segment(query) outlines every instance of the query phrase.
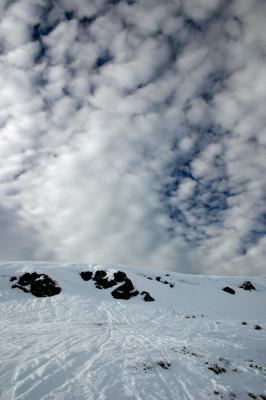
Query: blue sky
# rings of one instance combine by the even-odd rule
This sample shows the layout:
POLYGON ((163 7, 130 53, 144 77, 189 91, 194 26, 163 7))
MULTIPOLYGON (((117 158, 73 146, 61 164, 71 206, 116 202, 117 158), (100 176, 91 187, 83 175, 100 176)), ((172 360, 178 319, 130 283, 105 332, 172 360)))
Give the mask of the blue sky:
POLYGON ((266 78, 265 71, 266 51, 265 25, 266 5, 264 1, 235 0, 231 1, 152 1, 144 0, 128 1, 86 0, 70 1, 19 0, 2 2, 0 6, 0 224, 0 260, 48 260, 130 264, 172 270, 187 273, 222 275, 265 275, 266 236, 265 221, 266 210, 265 195, 266 139, 265 124, 266 78))

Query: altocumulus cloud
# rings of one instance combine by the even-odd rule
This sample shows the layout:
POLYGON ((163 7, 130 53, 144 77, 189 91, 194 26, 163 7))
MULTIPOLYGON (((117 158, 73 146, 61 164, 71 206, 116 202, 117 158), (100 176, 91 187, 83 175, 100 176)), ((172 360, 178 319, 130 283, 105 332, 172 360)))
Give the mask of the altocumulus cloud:
POLYGON ((0 258, 15 260, 48 260, 132 264, 189 273, 251 275, 265 275, 266 231, 265 175, 266 165, 265 105, 266 101, 266 38, 264 34, 266 7, 265 0, 162 1, 134 0, 56 0, 3 0, 0 6, 0 83, 1 87, 0 108, 0 223, 0 258))

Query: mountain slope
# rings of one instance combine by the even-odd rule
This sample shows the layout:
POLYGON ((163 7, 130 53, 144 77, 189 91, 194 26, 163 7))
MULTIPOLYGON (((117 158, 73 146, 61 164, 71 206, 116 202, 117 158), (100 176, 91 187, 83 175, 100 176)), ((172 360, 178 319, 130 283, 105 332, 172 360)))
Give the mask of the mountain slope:
MULTIPOLYGON (((0 263, 1 351, 0 382, 0 399, 162 399, 234 399, 266 398, 266 322, 266 280, 262 278, 195 276, 128 266, 113 265, 41 263, 0 263), (36 297, 12 285, 19 285, 19 278, 28 272, 38 272, 40 281, 44 280, 45 273, 62 289, 60 293, 51 297, 36 297), (94 279, 97 271, 106 271, 104 279, 112 281, 117 271, 124 272, 135 288, 129 293, 140 292, 126 300, 113 298, 112 292, 123 285, 124 281, 114 282, 112 287, 105 289, 94 279), (245 290, 239 287, 246 281, 250 281, 256 290, 245 290), (84 271, 91 271, 92 278, 85 282, 79 274, 84 271), (146 291, 155 301, 144 301, 146 291), (222 290, 227 287, 234 290, 234 295, 222 290)), ((23 288, 30 291, 30 284, 23 288)))

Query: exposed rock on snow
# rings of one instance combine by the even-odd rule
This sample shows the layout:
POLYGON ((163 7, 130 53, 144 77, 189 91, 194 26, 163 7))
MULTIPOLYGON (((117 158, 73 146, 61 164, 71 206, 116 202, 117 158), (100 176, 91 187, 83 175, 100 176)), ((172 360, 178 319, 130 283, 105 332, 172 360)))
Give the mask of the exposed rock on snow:
POLYGON ((116 281, 112 280, 109 280, 107 277, 107 273, 103 270, 97 270, 94 275, 93 279, 96 283, 95 284, 97 288, 102 289, 107 289, 116 285, 117 284, 116 281))
MULTIPOLYGON (((18 283, 12 285, 12 288, 18 288, 22 290, 27 293, 32 293, 34 296, 39 297, 54 296, 60 293, 61 289, 54 280, 51 279, 48 275, 44 274, 39 274, 35 272, 31 273, 26 273, 20 277, 18 283)), ((14 276, 9 280, 15 281, 14 276)))
MULTIPOLYGON (((83 280, 87 281, 91 280, 95 281, 96 288, 101 289, 107 289, 117 285, 118 283, 124 283, 111 292, 113 298, 118 299, 122 299, 127 300, 138 295, 139 291, 135 290, 134 286, 131 280, 127 276, 124 272, 118 271, 113 274, 113 279, 108 279, 108 276, 105 270, 97 270, 94 274, 90 271, 84 271, 80 273, 83 280)), ((150 296, 148 292, 142 292, 146 294, 143 301, 154 301, 154 299, 150 296)))
MULTIPOLYGON (((158 276, 156 277, 156 281, 157 281, 161 283, 166 284, 170 286, 172 288, 174 287, 174 283, 172 282, 170 282, 166 280, 162 280, 161 281, 162 277, 158 276)), ((153 279, 149 277, 146 279, 151 279, 151 280, 153 279)), ((169 276, 167 273, 166 276, 169 276)))
POLYGON ((257 325, 254 325, 256 331, 257 330, 261 330, 262 329, 261 326, 257 325))
POLYGON ((214 372, 218 375, 218 374, 225 373, 226 371, 226 369, 219 367, 218 364, 214 364, 210 366, 209 365, 208 369, 213 371, 214 372))
POLYGON ((256 290, 255 288, 250 281, 246 281, 239 287, 242 288, 245 290, 251 291, 252 290, 256 290))
POLYGON ((91 280, 93 275, 91 271, 84 271, 80 273, 81 276, 84 281, 88 281, 91 280))
POLYGON ((124 282, 124 284, 120 286, 111 293, 114 298, 119 299, 123 299, 127 300, 138 295, 139 293, 136 289, 134 292, 134 287, 132 281, 128 278, 124 272, 119 271, 115 273, 114 272, 114 277, 117 283, 118 281, 119 283, 124 282))
POLYGON ((148 292, 144 291, 140 294, 143 295, 144 295, 144 301, 148 302, 150 301, 154 301, 154 297, 153 299, 148 292))
POLYGON ((231 294, 235 294, 235 292, 232 288, 228 287, 226 287, 222 289, 224 291, 231 294))
POLYGON ((0 335, 2 339, 0 345, 1 358, 0 373, 0 398, 17 400, 102 399, 130 400, 147 399, 209 399, 216 398, 249 400, 251 394, 265 400, 266 362, 265 358, 266 324, 266 279, 253 277, 219 277, 187 275, 138 267, 117 265, 12 262, 0 264, 0 310, 1 314, 0 335), (28 294, 35 284, 44 284, 47 276, 62 288, 59 296, 38 298, 28 294), (257 289, 251 293, 238 288, 245 282, 250 282, 257 289), (233 288, 236 292, 233 298, 221 290, 226 287, 233 288), (156 301, 143 301, 150 297, 156 297, 156 301), (17 285, 20 290, 12 290, 10 285, 17 285), (162 281, 175 284, 173 289, 162 281), (118 300, 112 296, 112 291, 116 293, 118 300), (35 275, 34 283, 24 277, 32 279, 35 275))
POLYGON ((111 291, 112 296, 116 299, 122 299, 127 300, 138 295, 140 293, 137 291, 133 291, 134 289, 134 287, 129 279, 127 279, 124 284, 120 286, 112 292, 111 291))

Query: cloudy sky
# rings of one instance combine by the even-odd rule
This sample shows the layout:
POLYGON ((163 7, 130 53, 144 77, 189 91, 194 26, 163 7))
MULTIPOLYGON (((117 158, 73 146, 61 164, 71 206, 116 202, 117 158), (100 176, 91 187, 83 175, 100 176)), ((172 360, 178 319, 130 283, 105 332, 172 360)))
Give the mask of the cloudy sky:
POLYGON ((266 2, 257 0, 152 0, 1 0, 0 8, 0 260, 51 260, 55 261, 128 264, 179 271, 185 273, 231 275, 266 275, 266 177, 266 37, 265 32, 266 2))

